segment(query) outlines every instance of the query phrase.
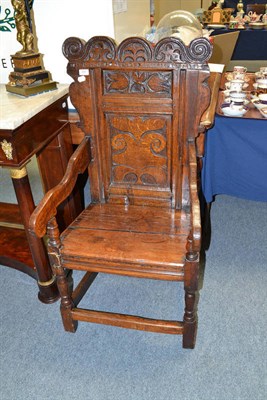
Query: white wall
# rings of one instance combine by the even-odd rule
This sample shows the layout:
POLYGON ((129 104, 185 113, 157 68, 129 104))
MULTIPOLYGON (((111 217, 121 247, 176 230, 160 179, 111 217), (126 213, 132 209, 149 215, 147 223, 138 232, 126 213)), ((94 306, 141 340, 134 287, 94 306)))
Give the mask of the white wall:
MULTIPOLYGON (((67 61, 62 54, 62 44, 67 37, 72 36, 76 36, 86 40, 95 35, 105 35, 114 37, 114 28, 112 4, 112 0, 35 0, 33 8, 39 52, 44 54, 44 66, 52 75, 53 80, 63 83, 71 82, 71 78, 66 73, 66 69, 67 61)), ((9 73, 13 70, 9 60, 10 55, 21 49, 21 44, 16 41, 16 29, 12 29, 11 33, 0 31, 0 40, 1 44, 0 53, 0 83, 7 83, 9 73), (4 59, 4 66, 2 61, 4 59)), ((5 15, 5 9, 13 10, 10 0, 0 0, 1 12, 0 19, 3 19, 5 15)))
MULTIPOLYGON (((185 10, 190 12, 194 12, 197 9, 201 8, 201 0, 154 0, 155 8, 155 23, 157 24, 164 15, 172 11, 177 10, 185 10)), ((213 0, 203 0, 202 3, 203 8, 206 9, 208 8, 212 1, 213 0)))
MULTIPOLYGON (((123 3, 126 7, 124 12, 114 13, 115 40, 119 43, 127 37, 134 36, 145 36, 145 33, 149 30, 150 26, 150 0, 124 0, 123 3)), ((115 4, 116 0, 114 0, 115 4)))
MULTIPOLYGON (((34 0, 34 17, 38 42, 38 49, 44 56, 44 65, 47 70, 51 72, 53 79, 61 83, 67 83, 72 80, 66 73, 66 60, 62 54, 62 44, 65 39, 70 36, 77 36, 86 40, 95 35, 105 35, 113 37, 119 42, 126 37, 134 35, 141 35, 149 26, 150 4, 150 0, 119 0, 119 3, 126 3, 126 11, 113 15, 113 0, 34 0)), ((0 30, 0 83, 7 83, 9 74, 13 69, 10 60, 10 55, 21 49, 22 45, 16 41, 16 29, 11 28, 7 22, 1 24, 1 30, 4 26, 11 31, 0 30)), ((155 0, 156 15, 161 17, 167 13, 175 9, 191 9, 200 7, 200 0, 155 0)), ((13 8, 11 4, 11 0, 0 0, 1 13, 0 14, 0 19, 3 20, 6 14, 5 10, 10 10, 11 14, 8 16, 13 16, 13 8)), ((212 2, 208 0, 203 0, 204 7, 209 5, 212 2)))
POLYGON ((15 25, 14 20, 8 22, 8 18, 13 16, 13 8, 10 0, 0 0, 0 8, 1 6, 0 15, 0 19, 6 21, 2 21, 1 25, 0 36, 0 83, 7 83, 9 74, 12 70, 12 67, 10 59, 10 55, 18 51, 22 48, 21 44, 16 41, 16 35, 17 33, 16 28, 13 28, 9 25, 11 24, 15 25))
POLYGON ((45 54, 44 60, 45 66, 53 75, 53 79, 62 82, 66 82, 66 77, 68 81, 72 80, 67 75, 65 71, 66 67, 66 60, 62 53, 62 44, 67 37, 74 36, 87 40, 96 35, 105 35, 114 37, 114 30, 112 6, 112 0, 76 0, 72 1, 68 0, 34 0, 34 7, 35 22, 37 33, 39 51, 45 54))

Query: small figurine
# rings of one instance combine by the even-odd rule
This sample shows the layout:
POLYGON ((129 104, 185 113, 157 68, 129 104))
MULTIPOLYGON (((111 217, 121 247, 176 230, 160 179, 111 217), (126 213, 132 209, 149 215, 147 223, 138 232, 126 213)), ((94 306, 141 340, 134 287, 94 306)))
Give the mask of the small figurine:
POLYGON ((245 14, 244 9, 244 5, 242 1, 243 0, 239 0, 238 4, 237 5, 237 16, 240 16, 242 19, 244 14, 245 14))
POLYGON ((211 10, 215 8, 223 8, 223 6, 224 0, 213 0, 209 8, 207 9, 210 10, 211 10))
POLYGON ((255 11, 254 14, 251 10, 248 14, 249 19, 250 17, 250 22, 260 22, 261 20, 262 14, 258 15, 255 11))
POLYGON ((229 29, 244 29, 245 27, 244 28, 245 23, 245 19, 243 18, 239 15, 238 15, 235 17, 231 16, 231 18, 229 24, 229 29))
POLYGON ((209 10, 211 10, 218 6, 218 1, 220 0, 213 0, 211 4, 208 9, 209 10))
POLYGON ((15 20, 17 31, 17 38, 18 42, 22 44, 23 47, 21 51, 17 52, 19 54, 25 54, 32 53, 34 52, 33 45, 34 37, 30 29, 27 17, 27 13, 24 0, 11 0, 15 13, 15 20))

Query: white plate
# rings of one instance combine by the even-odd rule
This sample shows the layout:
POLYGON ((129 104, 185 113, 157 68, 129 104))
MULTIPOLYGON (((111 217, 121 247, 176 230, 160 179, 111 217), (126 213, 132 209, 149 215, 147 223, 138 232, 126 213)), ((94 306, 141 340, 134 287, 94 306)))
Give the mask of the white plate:
POLYGON ((262 29, 266 27, 266 24, 261 22, 252 22, 254 23, 249 23, 249 27, 253 29, 262 29))
POLYGON ((226 116, 233 117, 242 117, 247 111, 247 109, 238 110, 234 109, 229 106, 230 107, 225 107, 221 108, 222 113, 226 116))
POLYGON ((267 107, 265 107, 263 112, 263 109, 259 109, 259 110, 261 114, 264 118, 267 118, 267 107))
MULTIPOLYGON (((227 91, 228 90, 230 89, 230 84, 231 82, 229 81, 225 83, 225 87, 227 91)), ((248 88, 249 84, 247 83, 243 83, 242 88, 242 90, 244 90, 248 88)))
POLYGON ((228 89, 224 90, 223 89, 223 93, 225 97, 228 97, 230 93, 230 90, 228 89))
POLYGON ((259 71, 255 72, 254 76, 255 74, 255 79, 262 79, 263 78, 263 74, 259 71))
POLYGON ((259 102, 261 101, 257 98, 253 99, 251 101, 255 107, 259 110, 263 109, 261 108, 266 108, 267 106, 266 104, 259 102))
MULTIPOLYGON (((224 100, 225 103, 230 103, 228 104, 232 103, 230 102, 235 100, 231 100, 230 97, 225 97, 224 100)), ((249 104, 249 100, 245 99, 244 99, 243 103, 245 106, 249 104)))
POLYGON ((226 26, 222 24, 208 24, 207 27, 213 29, 219 29, 226 28, 226 26))

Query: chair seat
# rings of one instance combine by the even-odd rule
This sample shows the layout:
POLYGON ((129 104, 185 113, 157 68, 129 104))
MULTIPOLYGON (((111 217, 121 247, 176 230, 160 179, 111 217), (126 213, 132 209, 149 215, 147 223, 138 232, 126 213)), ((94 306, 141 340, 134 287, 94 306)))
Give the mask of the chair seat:
POLYGON ((71 225, 61 236, 62 244, 61 253, 63 266, 67 268, 134 276, 168 280, 182 280, 184 276, 184 267, 187 239, 189 234, 190 224, 189 214, 182 210, 163 209, 158 207, 138 206, 131 205, 127 207, 116 204, 93 204, 81 213, 71 225))

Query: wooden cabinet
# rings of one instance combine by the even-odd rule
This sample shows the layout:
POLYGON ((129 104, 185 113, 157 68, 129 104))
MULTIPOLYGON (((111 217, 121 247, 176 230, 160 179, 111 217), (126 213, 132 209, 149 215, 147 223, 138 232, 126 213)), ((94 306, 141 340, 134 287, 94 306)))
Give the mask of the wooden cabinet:
MULTIPOLYGON (((9 168, 17 199, 18 204, 0 203, 0 264, 11 267, 26 273, 38 281, 39 291, 39 299, 45 303, 53 302, 59 297, 54 277, 51 270, 44 242, 29 234, 27 229, 29 218, 35 207, 27 172, 27 164, 33 155, 36 155, 38 163, 43 186, 45 192, 58 183, 63 176, 69 158, 73 151, 72 142, 68 119, 67 97, 68 93, 68 85, 59 85, 57 90, 30 97, 26 99, 6 92, 3 84, 0 88, 1 102, 0 145, 0 167, 9 168), (31 250, 35 246, 35 251, 31 250)), ((76 209, 78 209, 79 199, 70 198, 59 211, 61 223, 61 229, 76 216, 76 209)), ((0 190, 6 190, 3 186, 0 190)))

